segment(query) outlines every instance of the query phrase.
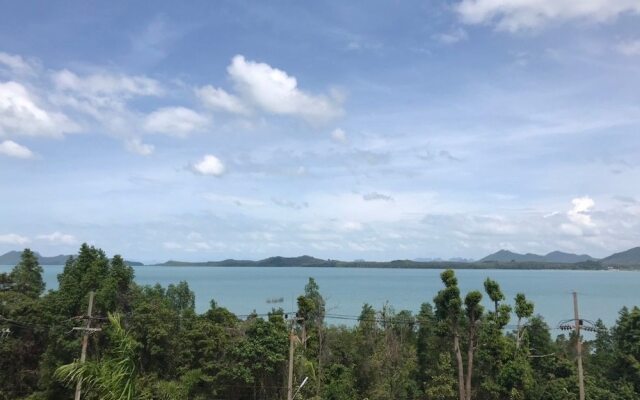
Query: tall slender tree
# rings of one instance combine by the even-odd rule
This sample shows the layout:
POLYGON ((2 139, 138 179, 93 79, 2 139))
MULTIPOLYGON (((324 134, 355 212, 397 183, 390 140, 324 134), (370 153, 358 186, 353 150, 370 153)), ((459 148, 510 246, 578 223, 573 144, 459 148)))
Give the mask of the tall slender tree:
POLYGON ((456 357, 458 376, 458 386, 459 400, 466 400, 466 395, 464 373, 464 367, 461 349, 460 339, 460 328, 462 317, 462 302, 457 280, 454 271, 449 269, 442 272, 440 276, 445 288, 439 291, 434 299, 434 303, 436 307, 436 316, 446 327, 453 340, 453 350, 456 357))
POLYGON ((20 261, 13 269, 10 275, 10 278, 12 282, 12 290, 19 292, 31 297, 39 297, 43 292, 45 288, 45 284, 42 277, 43 270, 38 261, 37 255, 34 252, 27 248, 22 252, 20 261))
POLYGON ((522 341, 522 337, 526 328, 522 324, 523 319, 531 317, 534 311, 534 306, 532 302, 528 301, 523 293, 518 293, 515 298, 515 312, 518 319, 517 323, 516 340, 516 348, 519 349, 522 341))

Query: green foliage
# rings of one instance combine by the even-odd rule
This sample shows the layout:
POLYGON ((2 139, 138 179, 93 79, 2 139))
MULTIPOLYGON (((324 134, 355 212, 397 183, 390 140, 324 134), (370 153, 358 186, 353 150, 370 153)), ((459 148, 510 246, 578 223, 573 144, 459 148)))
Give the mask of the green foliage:
POLYGON ((39 297, 43 292, 45 288, 45 284, 42 278, 43 269, 39 264, 36 254, 27 248, 22 252, 20 261, 13 269, 9 276, 12 283, 11 288, 13 291, 21 293, 31 297, 39 297))
POLYGON ((439 353, 437 364, 430 374, 430 383, 425 391, 426 398, 430 400, 453 400, 457 397, 456 390, 456 381, 454 378, 455 375, 450 353, 448 352, 439 353))
POLYGON ((498 306, 499 302, 505 299, 505 297, 500 288, 499 284, 495 281, 490 279, 491 278, 486 278, 484 285, 485 291, 489 297, 494 303, 495 307, 495 312, 498 313, 498 306))
POLYGON ((123 328, 119 314, 108 314, 109 328, 108 333, 110 337, 112 346, 108 354, 99 361, 91 361, 83 363, 76 361, 70 364, 60 366, 55 373, 55 377, 74 387, 79 382, 83 384, 84 391, 89 393, 91 397, 107 400, 132 400, 136 398, 136 377, 137 373, 136 360, 136 350, 137 344, 123 328))
POLYGON ((530 317, 533 313, 534 309, 534 306, 532 302, 527 301, 525 295, 522 293, 517 293, 515 300, 515 312, 518 318, 521 319, 530 317))
MULTIPOLYGON (((10 327, 10 335, 0 338, 0 400, 16 399, 49 400, 73 397, 75 382, 83 381, 83 399, 269 400, 285 398, 290 327, 285 320, 283 310, 273 310, 265 319, 255 315, 243 320, 211 300, 209 311, 199 314, 195 312, 195 296, 185 281, 167 286, 136 286, 133 271, 118 255, 110 259, 99 249, 83 244, 58 277, 59 289, 43 294, 42 271, 33 252, 26 250, 12 273, 0 275, 0 328, 10 327), (95 291, 92 325, 104 329, 90 336, 86 363, 79 364, 80 335, 71 329, 84 324, 89 291, 95 291)), ((484 283, 484 291, 493 304, 486 313, 482 305, 482 293, 473 289, 462 298, 454 270, 445 270, 440 276, 443 286, 431 303, 423 303, 417 316, 407 310, 395 311, 388 303, 377 309, 365 303, 355 326, 325 325, 326 304, 316 280, 310 278, 297 301, 299 321, 292 328, 297 338, 294 359, 294 387, 308 376, 309 380, 296 399, 363 400, 451 400, 460 398, 482 400, 577 400, 576 335, 551 337, 551 330, 541 317, 533 315, 534 305, 521 293, 508 305, 498 283, 488 278, 484 283), (518 319, 518 329, 507 333, 512 306, 518 319)), ((584 364, 588 400, 640 400, 640 308, 623 308, 615 325, 609 329, 599 320, 594 340, 584 343, 584 364)))
POLYGON ((436 307, 436 316, 438 320, 446 322, 453 329, 457 329, 462 313, 462 301, 460 297, 460 291, 457 285, 457 279, 453 270, 444 270, 440 276, 445 288, 439 292, 434 299, 434 303, 436 307))

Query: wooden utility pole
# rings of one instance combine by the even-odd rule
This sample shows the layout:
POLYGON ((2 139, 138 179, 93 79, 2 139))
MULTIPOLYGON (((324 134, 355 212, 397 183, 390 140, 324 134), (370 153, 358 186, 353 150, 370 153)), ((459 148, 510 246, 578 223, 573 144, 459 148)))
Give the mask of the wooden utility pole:
POLYGON ((576 340, 577 338, 576 346, 578 369, 579 391, 579 400, 585 400, 584 379, 583 373, 582 356, 582 345, 580 335, 581 321, 579 315, 577 293, 573 291, 573 297, 574 313, 576 340))
POLYGON ((289 350, 288 373, 287 398, 287 400, 293 400, 293 367, 295 344, 295 334, 294 330, 295 324, 295 320, 291 320, 291 328, 289 338, 290 343, 289 350))
MULTIPOLYGON (((89 294, 89 301, 87 315, 87 319, 86 323, 85 328, 81 328, 84 332, 82 343, 82 348, 80 362, 81 364, 85 362, 86 358, 86 354, 88 345, 89 334, 91 330, 91 323, 92 311, 94 299, 94 293, 92 290, 89 294)), ((81 396, 82 382, 83 381, 79 380, 76 386, 75 395, 74 400, 80 400, 81 396)))

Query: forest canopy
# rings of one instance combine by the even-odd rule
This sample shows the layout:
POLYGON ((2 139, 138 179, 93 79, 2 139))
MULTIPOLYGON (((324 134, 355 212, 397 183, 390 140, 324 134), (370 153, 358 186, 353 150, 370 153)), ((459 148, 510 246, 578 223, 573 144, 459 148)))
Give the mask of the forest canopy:
MULTIPOLYGON (((134 282, 134 271, 119 255, 109 259, 103 251, 83 243, 77 255, 67 261, 62 273, 58 275, 59 289, 46 291, 41 268, 32 250, 23 250, 20 261, 10 273, 0 275, 0 399, 70 399, 80 381, 83 399, 286 399, 289 352, 292 347, 293 383, 297 399, 345 399, 505 400, 578 400, 577 346, 578 338, 572 329, 554 337, 552 329, 522 292, 510 300, 502 292, 499 283, 487 277, 484 287, 462 294, 454 270, 446 270, 441 273, 442 288, 432 300, 426 297, 417 314, 385 304, 380 310, 364 303, 360 316, 342 316, 349 325, 327 324, 327 310, 321 289, 312 277, 300 291, 295 315, 276 308, 267 314, 235 315, 211 298, 209 310, 198 314, 195 309, 195 296, 185 281, 167 286, 141 286, 134 282), (87 335, 86 362, 80 363, 81 341, 87 335), (92 296, 91 318, 87 311, 92 296)), ((621 400, 640 399, 640 308, 635 307, 621 309, 616 323, 611 328, 596 320, 594 338, 581 344, 587 400, 621 400)))

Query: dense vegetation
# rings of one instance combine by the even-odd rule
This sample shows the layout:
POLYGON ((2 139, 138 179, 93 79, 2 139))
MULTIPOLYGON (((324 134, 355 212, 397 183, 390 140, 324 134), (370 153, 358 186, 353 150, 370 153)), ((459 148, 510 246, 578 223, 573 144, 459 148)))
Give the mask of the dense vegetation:
MULTIPOLYGON (((505 298, 498 283, 487 278, 483 290, 461 294, 453 270, 442 272, 443 288, 432 301, 423 303, 417 315, 385 306, 379 311, 367 304, 351 326, 328 326, 324 300, 315 281, 311 278, 298 299, 297 317, 275 310, 267 315, 236 316, 212 300, 208 311, 197 315, 194 295, 184 281, 168 287, 135 285, 133 271, 119 256, 110 259, 100 250, 83 244, 77 256, 67 262, 59 278, 59 290, 45 292, 41 269, 33 252, 24 250, 20 263, 8 274, 0 274, 0 329, 11 329, 0 337, 0 399, 71 399, 77 381, 83 381, 82 399, 286 399, 287 365, 291 325, 296 345, 294 356, 294 388, 309 377, 296 399, 422 399, 445 400, 494 399, 577 400, 576 335, 552 337, 550 329, 541 316, 534 316, 534 305, 521 293, 511 302, 505 298), (91 325, 103 329, 90 335, 87 362, 78 363, 81 332, 72 328, 85 326, 89 292, 96 292, 91 325), (484 310, 481 298, 488 297, 492 306, 484 310)), ((616 325, 608 330, 600 321, 595 339, 584 344, 584 363, 587 400, 621 400, 640 399, 640 308, 622 309, 616 325)))

